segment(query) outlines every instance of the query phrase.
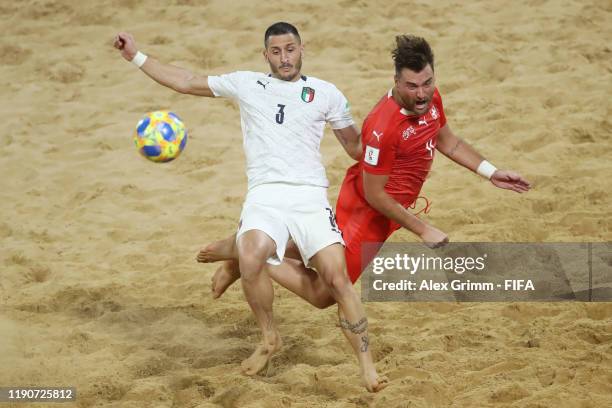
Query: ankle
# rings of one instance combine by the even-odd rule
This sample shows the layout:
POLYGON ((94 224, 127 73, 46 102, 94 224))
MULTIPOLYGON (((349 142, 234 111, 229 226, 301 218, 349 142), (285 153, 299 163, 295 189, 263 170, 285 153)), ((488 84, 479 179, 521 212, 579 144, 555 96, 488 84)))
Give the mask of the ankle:
POLYGON ((369 370, 370 369, 375 369, 375 365, 373 361, 372 356, 369 350, 366 352, 360 352, 358 355, 358 360, 361 368, 365 371, 369 370))

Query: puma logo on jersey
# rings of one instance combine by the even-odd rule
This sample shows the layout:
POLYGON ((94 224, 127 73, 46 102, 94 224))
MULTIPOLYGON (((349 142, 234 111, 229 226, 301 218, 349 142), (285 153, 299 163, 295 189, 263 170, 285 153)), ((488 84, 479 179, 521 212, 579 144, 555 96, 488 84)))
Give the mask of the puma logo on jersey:
POLYGON ((380 142, 380 138, 383 136, 383 132, 379 133, 374 130, 373 132, 373 136, 375 136, 378 142, 380 142))
POLYGON ((269 83, 270 82, 266 82, 265 84, 259 80, 257 80, 257 84, 261 85, 264 89, 264 91, 266 87, 269 83))
POLYGON ((418 123, 421 127, 421 125, 426 126, 428 125, 427 121, 423 118, 421 119, 419 119, 418 123))

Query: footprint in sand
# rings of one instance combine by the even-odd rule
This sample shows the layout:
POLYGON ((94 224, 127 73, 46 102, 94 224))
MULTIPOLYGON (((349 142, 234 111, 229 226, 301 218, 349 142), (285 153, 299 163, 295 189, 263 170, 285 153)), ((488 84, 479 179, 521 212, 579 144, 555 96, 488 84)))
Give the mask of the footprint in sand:
POLYGON ((0 65, 21 65, 27 61, 30 57, 32 53, 30 49, 12 45, 2 45, 0 48, 0 65))
POLYGON ((508 403, 523 399, 531 395, 529 391, 522 387, 513 383, 512 385, 506 386, 499 388, 492 393, 490 397, 490 402, 495 403, 508 403))
POLYGON ((26 283, 41 283, 45 282, 49 280, 51 275, 51 269, 47 266, 39 265, 29 267, 29 271, 25 275, 25 279, 26 283))
POLYGON ((161 353, 156 353, 148 352, 143 356, 140 355, 135 357, 135 361, 128 362, 133 373, 137 378, 144 378, 154 376, 158 376, 166 372, 175 368, 176 364, 175 362, 165 355, 161 353))
POLYGON ((6 223, 0 223, 0 239, 8 238, 8 237, 12 236, 13 232, 12 228, 6 223))
POLYGON ((74 62, 63 61, 51 66, 47 68, 46 72, 47 78, 53 81, 65 84, 69 84, 80 81, 85 76, 86 72, 85 68, 78 64, 74 62))

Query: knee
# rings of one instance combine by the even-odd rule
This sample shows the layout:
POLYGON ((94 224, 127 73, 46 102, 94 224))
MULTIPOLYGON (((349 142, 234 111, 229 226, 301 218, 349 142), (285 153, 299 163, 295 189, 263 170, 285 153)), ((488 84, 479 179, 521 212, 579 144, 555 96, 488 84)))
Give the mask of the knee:
POLYGON ((325 296, 318 297, 316 301, 312 303, 316 308, 321 309, 325 309, 335 304, 336 304, 336 300, 328 293, 327 293, 323 295, 325 296))
POLYGON ((351 281, 343 268, 331 271, 327 271, 324 276, 324 280, 332 294, 333 294, 335 299, 338 295, 342 295, 350 292, 352 288, 351 281))
POLYGON ((238 246, 238 258, 241 276, 247 280, 256 277, 262 270, 265 265, 266 261, 273 249, 273 243, 271 244, 263 240, 255 239, 258 237, 251 237, 240 240, 238 246))
POLYGON ((249 281, 253 279, 256 279, 263 270, 266 263, 266 255, 262 253, 247 253, 245 254, 239 254, 239 258, 238 263, 241 276, 244 280, 249 281))
POLYGON ((351 289, 352 287, 350 280, 344 271, 337 273, 331 279, 329 285, 333 291, 341 293, 351 289))

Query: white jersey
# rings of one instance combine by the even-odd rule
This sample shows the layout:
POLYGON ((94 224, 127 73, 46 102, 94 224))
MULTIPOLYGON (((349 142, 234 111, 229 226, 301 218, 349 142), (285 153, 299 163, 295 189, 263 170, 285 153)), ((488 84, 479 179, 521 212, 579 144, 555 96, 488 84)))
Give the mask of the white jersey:
POLYGON ((248 188, 267 183, 283 182, 292 184, 328 187, 329 183, 327 179, 320 152, 320 144, 323 136, 325 123, 329 122, 333 129, 343 129, 354 124, 346 98, 333 84, 315 78, 303 76, 295 82, 284 81, 263 73, 239 71, 223 75, 208 77, 208 84, 214 95, 236 99, 239 104, 247 167, 248 188))

